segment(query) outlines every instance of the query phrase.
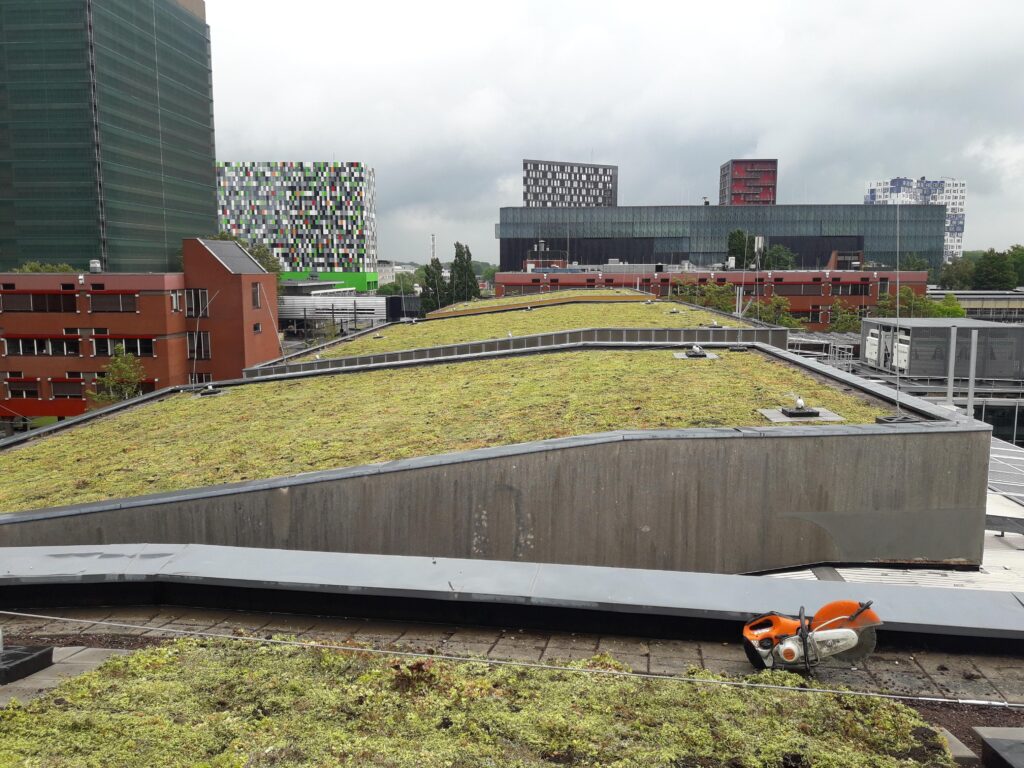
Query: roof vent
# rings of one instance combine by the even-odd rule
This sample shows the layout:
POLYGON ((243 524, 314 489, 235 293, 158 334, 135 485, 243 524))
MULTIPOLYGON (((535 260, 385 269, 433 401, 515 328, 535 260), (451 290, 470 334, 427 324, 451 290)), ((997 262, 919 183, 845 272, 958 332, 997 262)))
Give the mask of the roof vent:
POLYGON ((89 269, 90 273, 96 274, 102 272, 102 266, 101 261, 97 259, 94 259, 89 261, 89 269))

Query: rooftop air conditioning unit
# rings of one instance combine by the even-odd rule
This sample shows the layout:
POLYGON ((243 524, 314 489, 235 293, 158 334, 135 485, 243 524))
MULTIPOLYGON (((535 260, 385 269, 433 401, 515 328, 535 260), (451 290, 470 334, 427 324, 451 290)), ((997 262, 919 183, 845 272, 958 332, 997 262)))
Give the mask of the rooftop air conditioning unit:
POLYGON ((94 259, 89 261, 89 269, 90 273, 96 274, 102 272, 102 266, 101 261, 97 259, 94 259))

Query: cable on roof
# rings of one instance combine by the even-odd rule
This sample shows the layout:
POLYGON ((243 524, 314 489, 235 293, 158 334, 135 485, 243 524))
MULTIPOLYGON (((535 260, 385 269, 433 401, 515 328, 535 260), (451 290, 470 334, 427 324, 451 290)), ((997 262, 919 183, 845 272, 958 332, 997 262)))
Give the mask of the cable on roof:
MULTIPOLYGON (((450 654, 392 650, 370 647, 237 635, 195 630, 157 627, 119 622, 73 618, 4 610, 0 610, 0 615, 77 623, 172 633, 183 636, 251 642, 257 644, 278 645, 301 648, 371 654, 390 657, 443 660, 458 663, 474 663, 497 667, 509 667, 649 680, 669 681, 699 685, 714 685, 737 688, 797 692, 811 694, 830 694, 838 696, 875 698, 897 701, 912 701, 936 704, 952 704, 1017 709, 1024 709, 1024 704, 993 700, 918 696, 862 691, 821 688, 803 688, 735 680, 714 680, 690 677, 605 669, 571 667, 534 662, 461 656, 450 654)), ((249 631, 256 632, 255 628, 245 628, 249 631)))

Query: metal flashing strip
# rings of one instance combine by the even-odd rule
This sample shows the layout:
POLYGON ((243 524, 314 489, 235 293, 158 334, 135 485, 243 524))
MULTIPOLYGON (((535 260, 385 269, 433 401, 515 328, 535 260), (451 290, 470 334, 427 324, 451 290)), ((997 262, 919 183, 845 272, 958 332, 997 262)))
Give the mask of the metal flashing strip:
POLYGON ((238 548, 216 545, 130 545, 0 548, 0 588, 21 585, 68 585, 119 581, 178 583, 230 587, 527 606, 740 621, 769 610, 795 614, 802 605, 811 611, 834 599, 873 600, 889 631, 1024 640, 1024 596, 1015 593, 789 579, 554 564, 238 548))

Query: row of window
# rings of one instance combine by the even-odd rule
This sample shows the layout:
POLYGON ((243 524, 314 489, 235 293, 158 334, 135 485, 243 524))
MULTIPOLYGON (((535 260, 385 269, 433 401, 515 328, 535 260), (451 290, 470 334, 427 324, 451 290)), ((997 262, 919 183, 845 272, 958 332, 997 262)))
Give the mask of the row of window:
MULTIPOLYGON (((65 337, 46 338, 4 338, 5 355, 11 357, 81 357, 81 339, 65 337)), ((137 357, 155 357, 155 338, 136 338, 100 337, 92 336, 93 357, 111 357, 118 346, 123 346, 125 354, 131 354, 137 357)), ((190 332, 186 332, 188 351, 188 359, 211 359, 210 331, 190 332)), ((255 324, 253 330, 256 334, 262 331, 261 324, 255 324)))
MULTIPOLYGON (((0 312, 75 313, 77 309, 77 295, 72 293, 0 293, 0 312)), ((89 311, 95 313, 108 313, 139 312, 138 294, 110 293, 112 294, 89 294, 90 305, 89 311)), ((182 298, 184 298, 186 317, 208 317, 210 300, 208 289, 189 289, 182 291, 172 291, 170 295, 172 312, 181 312, 182 298)), ((258 283, 253 283, 253 307, 260 308, 258 292, 260 287, 258 283)))
MULTIPOLYGON (((74 376, 69 374, 68 379, 79 379, 66 381, 49 381, 49 399, 85 399, 86 382, 82 374, 78 373, 74 376)), ((43 382, 37 379, 25 381, 6 380, 6 395, 8 399, 41 399, 45 397, 43 389, 43 382)), ((105 389, 104 373, 89 374, 94 378, 90 389, 97 392, 101 392, 105 389)), ((141 382, 141 390, 144 394, 155 390, 157 380, 141 382)), ((197 374, 194 381, 190 375, 190 383, 206 383, 212 379, 211 374, 197 374), (211 378, 199 379, 204 376, 211 378)))

